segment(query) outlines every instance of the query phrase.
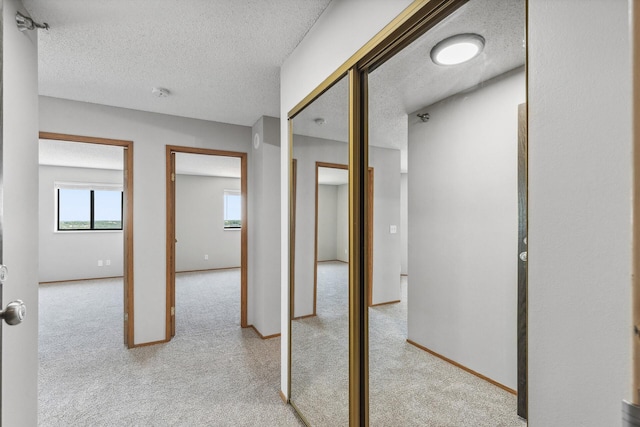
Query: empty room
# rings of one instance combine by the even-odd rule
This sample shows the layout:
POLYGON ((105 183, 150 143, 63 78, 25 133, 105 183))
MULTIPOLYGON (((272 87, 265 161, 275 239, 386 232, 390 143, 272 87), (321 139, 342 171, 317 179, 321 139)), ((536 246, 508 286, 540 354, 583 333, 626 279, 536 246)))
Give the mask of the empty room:
POLYGON ((97 5, 74 1, 2 0, 0 217, 1 357, 0 425, 265 425, 590 426, 635 425, 640 416, 638 275, 637 128, 640 10, 635 1, 463 0, 300 0, 185 2, 115 1, 97 5))

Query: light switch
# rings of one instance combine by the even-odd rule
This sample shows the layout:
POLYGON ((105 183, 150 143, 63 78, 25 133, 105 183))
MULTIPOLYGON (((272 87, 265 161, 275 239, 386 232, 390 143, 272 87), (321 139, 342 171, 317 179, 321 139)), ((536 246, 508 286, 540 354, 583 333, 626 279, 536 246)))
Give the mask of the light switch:
POLYGON ((390 225, 390 234, 396 234, 397 232, 397 226, 395 225, 390 225))

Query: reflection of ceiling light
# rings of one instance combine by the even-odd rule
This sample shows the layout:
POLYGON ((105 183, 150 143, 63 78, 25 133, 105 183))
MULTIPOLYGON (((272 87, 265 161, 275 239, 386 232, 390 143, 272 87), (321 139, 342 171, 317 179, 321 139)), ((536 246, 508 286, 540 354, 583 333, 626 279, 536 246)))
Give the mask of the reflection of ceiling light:
POLYGON ((318 118, 314 119, 314 122, 318 125, 320 126, 325 124, 326 122, 324 118, 318 118))
POLYGON ((434 63, 441 65, 454 65, 463 63, 472 59, 482 52, 485 42, 482 36, 475 34, 459 34, 443 40, 435 45, 431 51, 431 57, 434 63))
POLYGON ((154 87, 153 89, 152 87, 152 94, 153 94, 158 97, 162 98, 163 97, 168 97, 170 93, 167 89, 158 87, 154 87))

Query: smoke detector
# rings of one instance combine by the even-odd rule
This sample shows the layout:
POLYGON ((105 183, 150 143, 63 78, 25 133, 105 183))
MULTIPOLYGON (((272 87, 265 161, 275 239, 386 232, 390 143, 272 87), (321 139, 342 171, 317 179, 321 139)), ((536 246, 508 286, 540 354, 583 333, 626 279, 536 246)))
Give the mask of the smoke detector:
POLYGON ((170 93, 167 89, 159 87, 153 87, 151 93, 152 91, 152 94, 160 98, 168 97, 170 93))

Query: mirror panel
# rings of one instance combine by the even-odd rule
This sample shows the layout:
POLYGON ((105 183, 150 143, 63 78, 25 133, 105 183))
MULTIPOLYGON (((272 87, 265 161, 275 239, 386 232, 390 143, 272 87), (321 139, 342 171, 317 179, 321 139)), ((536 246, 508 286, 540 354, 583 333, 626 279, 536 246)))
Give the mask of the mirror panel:
POLYGON ((348 165, 348 79, 343 78, 293 118, 293 137, 292 141, 294 193, 293 243, 292 260, 294 267, 291 289, 293 304, 291 324, 291 403, 309 425, 349 425, 349 408, 349 278, 348 165))
POLYGON ((370 287, 369 328, 369 367, 370 425, 442 425, 463 426, 527 425, 518 416, 516 392, 521 379, 518 375, 518 335, 523 332, 518 323, 518 224, 518 107, 526 102, 525 69, 525 0, 471 0, 368 75, 369 140, 369 165, 373 170, 373 277, 370 287), (482 44, 482 50, 472 60, 456 65, 441 65, 452 60, 450 55, 436 58, 436 46, 451 47, 448 38, 462 34, 473 34, 466 47, 472 50, 482 44))

